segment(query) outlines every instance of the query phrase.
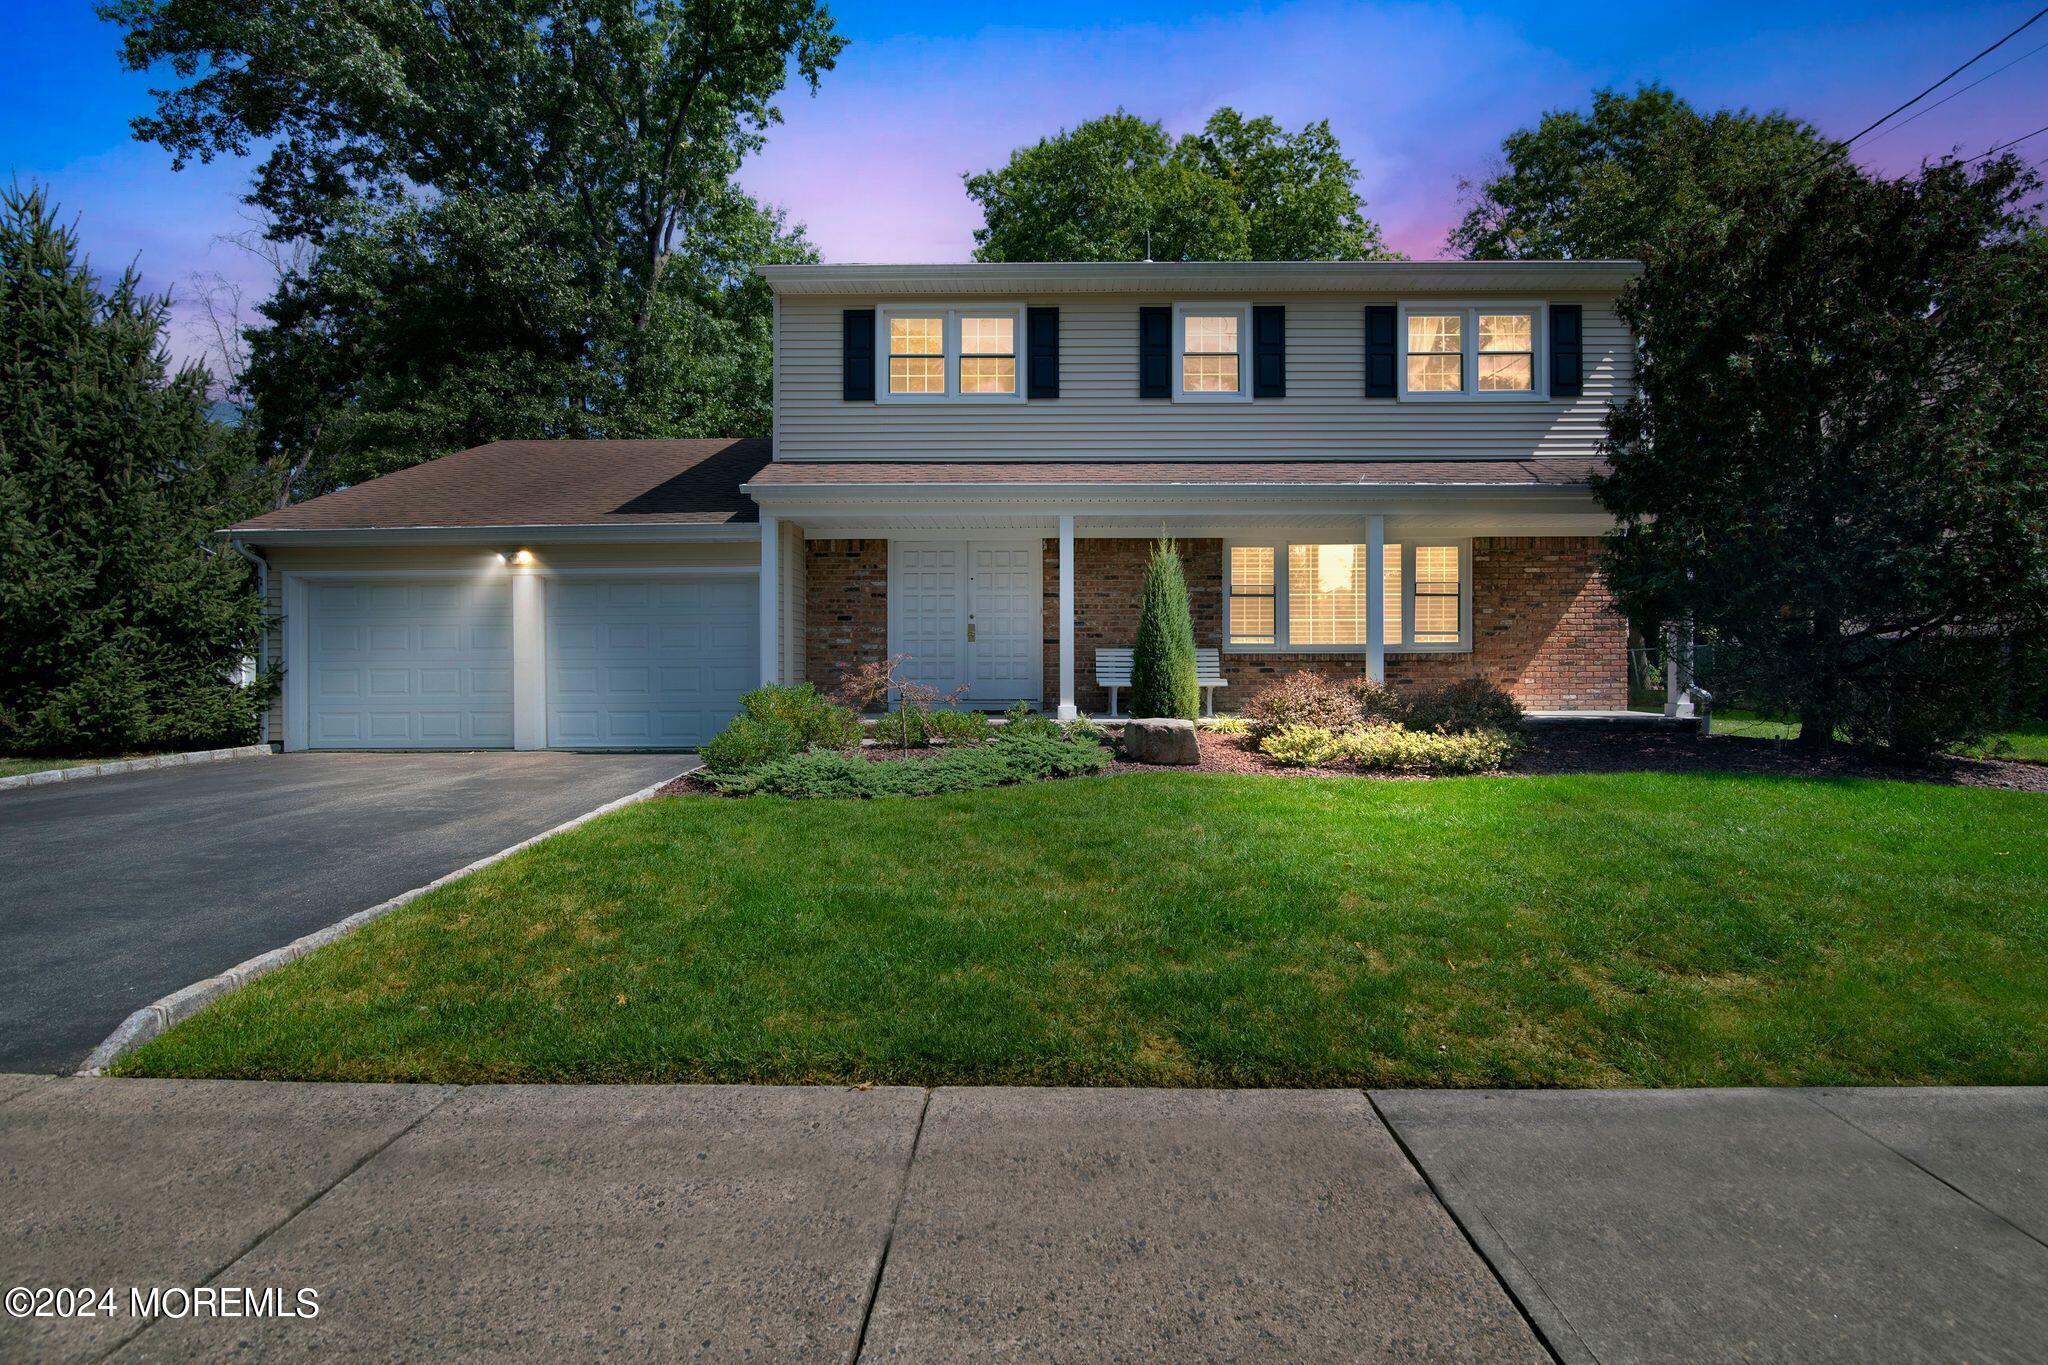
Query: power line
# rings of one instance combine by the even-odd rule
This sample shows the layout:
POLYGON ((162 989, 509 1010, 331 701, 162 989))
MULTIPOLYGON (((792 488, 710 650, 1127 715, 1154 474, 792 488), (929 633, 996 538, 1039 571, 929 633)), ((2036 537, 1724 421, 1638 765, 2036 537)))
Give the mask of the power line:
POLYGON ((1896 132, 1900 129, 1936 110, 1948 102, 1973 89, 2030 57, 2048 48, 2048 43, 2043 43, 1994 69, 1971 83, 1951 93, 1920 111, 1879 133, 1871 140, 1875 142, 1896 132))
POLYGON ((1971 158, 1960 164, 1969 165, 1991 157, 2034 137, 2048 132, 2048 124, 1994 147, 1976 157, 1971 158))
POLYGON ((1848 147, 1898 114, 1915 105, 1939 88, 2028 28, 2048 13, 2048 7, 2044 7, 1998 40, 1911 98, 1863 128, 1846 140, 1840 141, 1802 168, 1801 173, 1818 165, 1830 156, 1846 151, 1848 147))

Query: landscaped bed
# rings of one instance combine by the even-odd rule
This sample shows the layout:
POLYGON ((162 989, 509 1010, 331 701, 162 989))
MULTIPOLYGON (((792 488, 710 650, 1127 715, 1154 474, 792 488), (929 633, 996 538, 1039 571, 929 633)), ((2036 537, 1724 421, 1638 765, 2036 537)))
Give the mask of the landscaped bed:
POLYGON ((1648 774, 1397 782, 1216 776, 1152 771, 906 800, 667 799, 619 812, 441 890, 242 990, 151 1044, 124 1064, 131 1074, 352 1080, 705 1081, 1239 1085, 1656 1085, 2048 1082, 2048 799, 1917 783, 1648 774))

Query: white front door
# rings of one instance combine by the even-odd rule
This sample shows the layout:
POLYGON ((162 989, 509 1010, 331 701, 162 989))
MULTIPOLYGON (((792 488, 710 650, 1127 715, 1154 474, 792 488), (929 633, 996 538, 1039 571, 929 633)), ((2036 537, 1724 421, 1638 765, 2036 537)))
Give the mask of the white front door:
POLYGON ((890 573, 890 653, 907 658, 899 674, 949 696, 964 687, 964 702, 997 707, 1021 699, 1036 707, 1042 694, 1042 545, 1035 540, 940 542, 892 541, 890 573))

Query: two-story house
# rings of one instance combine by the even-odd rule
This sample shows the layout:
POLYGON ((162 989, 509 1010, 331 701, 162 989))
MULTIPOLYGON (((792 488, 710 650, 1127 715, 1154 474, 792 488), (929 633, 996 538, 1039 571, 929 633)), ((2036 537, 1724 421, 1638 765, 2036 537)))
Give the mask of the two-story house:
POLYGON ((262 564, 285 681, 270 732, 285 747, 691 747, 715 733, 758 680, 812 681, 830 690, 850 664, 904 655, 914 676, 990 709, 1021 700, 1067 715, 1101 710, 1095 651, 1131 645, 1149 544, 1164 533, 1182 546, 1199 646, 1218 649, 1229 703, 1300 667, 1420 687, 1475 673, 1500 682, 1533 710, 1615 710, 1626 705, 1626 632, 1594 567, 1598 538, 1611 524, 1588 493, 1607 405, 1629 391, 1634 347, 1613 305, 1638 265, 1601 262, 1193 263, 762 267, 775 296, 773 438, 726 441, 506 441, 466 451, 242 523, 230 534, 262 564))

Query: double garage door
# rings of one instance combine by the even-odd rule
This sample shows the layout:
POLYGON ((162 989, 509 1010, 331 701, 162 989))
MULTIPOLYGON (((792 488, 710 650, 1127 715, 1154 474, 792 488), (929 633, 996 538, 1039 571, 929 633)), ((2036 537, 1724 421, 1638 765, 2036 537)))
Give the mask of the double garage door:
MULTIPOLYGON (((310 748, 507 748, 514 743, 512 600, 510 582, 424 579, 317 580, 308 587, 306 735, 310 748)), ((751 579, 663 577, 548 579, 544 587, 546 744, 566 748, 694 748, 722 728, 757 675, 756 594, 751 579)))

